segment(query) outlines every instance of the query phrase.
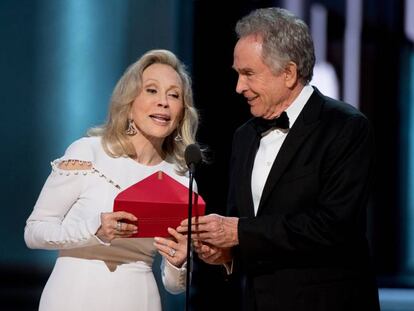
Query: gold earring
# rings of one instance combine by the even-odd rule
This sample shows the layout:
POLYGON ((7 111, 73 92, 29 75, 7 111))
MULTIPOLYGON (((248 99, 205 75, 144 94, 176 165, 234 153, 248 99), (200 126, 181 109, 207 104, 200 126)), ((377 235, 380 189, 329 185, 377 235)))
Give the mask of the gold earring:
POLYGON ((137 134, 137 131, 135 127, 135 123, 134 123, 133 119, 128 119, 128 126, 125 132, 127 134, 125 135, 133 136, 137 134))

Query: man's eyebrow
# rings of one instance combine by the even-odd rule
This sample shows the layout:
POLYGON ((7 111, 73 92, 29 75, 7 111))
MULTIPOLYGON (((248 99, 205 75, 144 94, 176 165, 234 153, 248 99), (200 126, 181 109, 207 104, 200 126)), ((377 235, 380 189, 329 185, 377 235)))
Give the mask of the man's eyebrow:
POLYGON ((250 68, 241 68, 239 69, 235 69, 237 72, 243 74, 251 73, 254 71, 250 68))
POLYGON ((232 68, 233 69, 237 72, 244 73, 253 71, 249 68, 238 68, 233 65, 232 68))

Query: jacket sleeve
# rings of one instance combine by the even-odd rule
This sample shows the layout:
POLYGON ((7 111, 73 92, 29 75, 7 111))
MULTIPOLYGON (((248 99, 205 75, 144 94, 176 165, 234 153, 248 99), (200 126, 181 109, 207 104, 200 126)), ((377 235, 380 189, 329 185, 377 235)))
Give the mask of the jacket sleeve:
POLYGON ((238 217, 239 213, 236 202, 236 198, 235 197, 237 192, 235 180, 237 177, 236 178, 236 173, 238 169, 236 163, 238 163, 237 157, 237 153, 235 147, 237 139, 238 136, 236 131, 236 133, 233 138, 232 146, 232 150, 229 167, 229 187, 227 199, 226 214, 227 216, 234 217, 238 217))

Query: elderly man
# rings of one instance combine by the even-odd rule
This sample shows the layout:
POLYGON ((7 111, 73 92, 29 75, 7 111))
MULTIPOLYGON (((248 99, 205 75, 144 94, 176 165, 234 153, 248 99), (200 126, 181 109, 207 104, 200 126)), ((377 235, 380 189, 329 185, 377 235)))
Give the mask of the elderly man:
MULTIPOLYGON (((365 116, 348 104, 326 97, 307 83, 311 80, 315 61, 313 43, 307 25, 288 11, 276 8, 254 10, 237 23, 236 30, 239 39, 235 45, 233 67, 238 75, 236 91, 247 99, 253 118, 239 128, 234 135, 228 199, 228 217, 213 214, 195 219, 193 228, 196 250, 202 260, 211 264, 224 264, 229 274, 238 272, 243 275, 245 310, 316 310, 320 311, 379 310, 378 292, 370 265, 368 245, 365 235, 366 210, 372 169, 373 133, 365 116)), ((184 232, 188 230, 186 219, 177 230, 184 232)))

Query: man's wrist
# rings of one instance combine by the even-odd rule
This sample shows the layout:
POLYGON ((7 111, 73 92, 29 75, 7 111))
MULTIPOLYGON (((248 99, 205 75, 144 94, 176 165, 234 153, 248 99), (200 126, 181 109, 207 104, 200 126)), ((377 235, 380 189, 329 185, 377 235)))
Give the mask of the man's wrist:
POLYGON ((239 218, 235 217, 232 217, 228 219, 231 221, 231 232, 232 236, 233 246, 235 246, 239 244, 238 233, 238 226, 239 218))

